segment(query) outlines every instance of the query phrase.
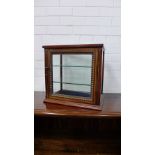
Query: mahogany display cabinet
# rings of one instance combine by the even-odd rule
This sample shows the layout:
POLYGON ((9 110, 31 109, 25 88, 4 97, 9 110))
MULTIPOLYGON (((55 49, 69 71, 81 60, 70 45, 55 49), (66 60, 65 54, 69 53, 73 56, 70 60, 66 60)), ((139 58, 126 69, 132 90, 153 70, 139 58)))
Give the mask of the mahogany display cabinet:
POLYGON ((81 45, 47 45, 43 46, 45 55, 45 74, 46 96, 44 102, 47 108, 49 108, 56 104, 58 105, 70 107, 71 106, 82 108, 98 110, 102 109, 102 101, 101 103, 102 98, 101 97, 103 84, 104 62, 104 48, 103 44, 85 44, 81 45))

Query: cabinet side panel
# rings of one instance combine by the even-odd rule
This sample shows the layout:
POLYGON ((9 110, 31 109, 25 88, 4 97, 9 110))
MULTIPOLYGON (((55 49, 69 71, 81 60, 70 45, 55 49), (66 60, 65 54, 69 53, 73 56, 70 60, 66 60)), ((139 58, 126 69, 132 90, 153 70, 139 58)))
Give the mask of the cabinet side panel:
POLYGON ((103 89, 104 79, 104 47, 102 50, 102 58, 101 71, 101 95, 103 93, 103 89))
POLYGON ((49 98, 50 94, 50 51, 46 49, 44 50, 45 62, 45 80, 46 94, 46 98, 49 98))
POLYGON ((96 50, 95 48, 96 56, 96 67, 95 65, 96 69, 96 73, 95 78, 96 76, 95 81, 96 79, 95 86, 95 104, 100 104, 100 97, 102 89, 102 48, 97 48, 96 50))

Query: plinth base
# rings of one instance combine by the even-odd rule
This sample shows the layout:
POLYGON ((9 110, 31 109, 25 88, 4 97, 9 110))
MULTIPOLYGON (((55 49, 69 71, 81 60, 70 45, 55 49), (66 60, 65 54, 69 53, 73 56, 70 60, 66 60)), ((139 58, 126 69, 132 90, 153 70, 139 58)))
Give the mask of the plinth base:
MULTIPOLYGON (((97 110, 101 111, 103 108, 103 101, 100 102, 100 105, 91 104, 83 103, 78 103, 69 101, 65 101, 53 99, 45 99, 44 102, 46 104, 46 108, 49 109, 53 108, 52 107, 57 105, 58 106, 61 108, 61 105, 64 109, 64 105, 65 106, 69 108, 74 107, 85 109, 97 110)), ((100 99, 103 100, 103 98, 100 99)))

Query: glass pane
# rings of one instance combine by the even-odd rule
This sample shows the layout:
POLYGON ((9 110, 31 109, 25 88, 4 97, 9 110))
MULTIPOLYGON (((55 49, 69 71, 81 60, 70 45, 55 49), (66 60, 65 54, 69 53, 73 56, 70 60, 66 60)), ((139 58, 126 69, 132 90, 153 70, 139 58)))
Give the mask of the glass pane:
POLYGON ((66 96, 79 97, 90 98, 91 96, 91 81, 92 61, 92 54, 54 54, 53 57, 53 81, 53 88, 52 95, 61 95, 66 96))
POLYGON ((60 83, 60 67, 53 67, 53 81, 59 81, 60 83))
POLYGON ((84 84, 91 85, 91 68, 77 67, 63 67, 63 81, 66 82, 70 82, 78 84, 84 84))
POLYGON ((67 84, 63 84, 64 89, 67 90, 79 91, 84 92, 90 92, 90 86, 84 85, 77 85, 67 84))
POLYGON ((65 54, 67 55, 63 55, 63 66, 78 66, 91 67, 92 63, 92 55, 90 54, 65 54))
MULTIPOLYGON (((53 67, 53 81, 60 81, 60 54, 57 54, 53 55, 53 65, 56 66, 58 67, 53 67)), ((60 83, 53 83, 53 93, 54 93, 60 90, 60 83)))
POLYGON ((60 92, 60 83, 55 83, 54 81, 53 86, 53 92, 54 94, 58 92, 59 90, 60 92))
POLYGON ((60 54, 54 54, 53 57, 53 65, 55 65, 59 66, 60 64, 60 54))

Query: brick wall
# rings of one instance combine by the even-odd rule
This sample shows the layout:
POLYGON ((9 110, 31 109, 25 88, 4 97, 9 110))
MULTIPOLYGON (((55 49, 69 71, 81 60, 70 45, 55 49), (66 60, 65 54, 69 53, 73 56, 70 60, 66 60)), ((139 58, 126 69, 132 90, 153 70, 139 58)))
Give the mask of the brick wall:
POLYGON ((105 63, 104 92, 113 93, 121 93, 121 59, 120 61, 121 53, 121 46, 120 17, 120 11, 121 13, 120 4, 120 0, 34 0, 34 33, 34 54, 35 58, 34 63, 35 71, 34 75, 35 85, 35 91, 45 90, 44 69, 44 55, 42 45, 53 44, 74 44, 97 43, 103 43, 105 46, 105 63))

